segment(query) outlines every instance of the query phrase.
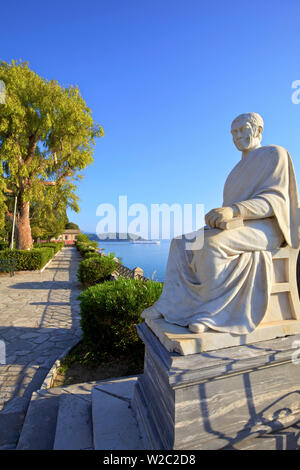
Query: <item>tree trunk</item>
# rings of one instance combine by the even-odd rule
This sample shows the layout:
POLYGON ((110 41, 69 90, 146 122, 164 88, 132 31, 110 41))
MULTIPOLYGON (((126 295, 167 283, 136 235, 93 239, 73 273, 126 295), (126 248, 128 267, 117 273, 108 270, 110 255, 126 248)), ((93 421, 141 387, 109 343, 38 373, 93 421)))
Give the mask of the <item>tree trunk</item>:
POLYGON ((31 230, 29 214, 30 202, 21 202, 18 204, 18 208, 16 220, 16 248, 24 250, 30 250, 32 246, 33 242, 31 234, 31 230))

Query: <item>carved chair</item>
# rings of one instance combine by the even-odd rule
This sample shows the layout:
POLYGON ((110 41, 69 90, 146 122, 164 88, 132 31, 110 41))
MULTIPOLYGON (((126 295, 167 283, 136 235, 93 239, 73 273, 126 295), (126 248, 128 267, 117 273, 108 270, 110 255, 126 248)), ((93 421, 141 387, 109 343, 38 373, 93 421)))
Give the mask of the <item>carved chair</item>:
POLYGON ((299 250, 286 246, 273 251, 272 250, 273 270, 273 281, 270 299, 267 311, 260 325, 267 323, 276 322, 284 320, 300 320, 300 304, 297 283, 297 262, 299 250))

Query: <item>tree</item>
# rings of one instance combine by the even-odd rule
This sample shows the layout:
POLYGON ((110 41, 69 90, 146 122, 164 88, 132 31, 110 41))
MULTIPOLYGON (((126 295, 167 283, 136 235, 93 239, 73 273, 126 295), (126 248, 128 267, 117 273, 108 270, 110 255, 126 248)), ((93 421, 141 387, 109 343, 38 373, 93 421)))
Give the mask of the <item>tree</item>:
MULTIPOLYGON (((5 192, 7 188, 3 176, 3 169, 0 164, 0 232, 5 232, 6 234, 6 219, 5 215, 7 207, 6 201, 6 197, 5 192)), ((0 104, 0 116, 1 114, 1 108, 2 104, 0 104)))
MULTIPOLYGON (((6 85, 6 102, 0 105, 0 180, 0 214, 4 206, 4 190, 8 190, 18 197, 16 221, 17 249, 30 249, 32 242, 30 219, 30 203, 45 202, 49 205, 55 194, 62 194, 65 201, 79 211, 75 194, 76 186, 75 182, 82 176, 78 173, 93 162, 95 138, 103 136, 103 128, 93 121, 92 113, 81 96, 77 86, 63 87, 55 80, 47 81, 32 71, 27 63, 0 62, 0 78, 6 85), (52 192, 44 189, 52 188, 52 192)), ((12 219, 12 214, 6 206, 7 215, 12 219)))

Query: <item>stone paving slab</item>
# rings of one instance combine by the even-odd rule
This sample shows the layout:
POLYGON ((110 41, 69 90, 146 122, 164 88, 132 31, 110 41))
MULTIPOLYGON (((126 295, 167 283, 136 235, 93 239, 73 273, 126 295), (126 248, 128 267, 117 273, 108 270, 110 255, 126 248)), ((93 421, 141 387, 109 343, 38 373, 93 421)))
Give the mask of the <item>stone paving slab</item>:
POLYGON ((38 390, 53 364, 63 351, 77 343, 81 339, 80 316, 80 305, 78 299, 80 291, 80 285, 77 279, 78 264, 81 258, 75 247, 65 247, 57 255, 43 272, 35 272, 17 273, 12 277, 5 275, 0 276, 0 340, 5 346, 5 362, 0 356, 0 416, 2 409, 3 413, 9 401, 17 397, 25 397, 29 399, 34 390, 38 390))

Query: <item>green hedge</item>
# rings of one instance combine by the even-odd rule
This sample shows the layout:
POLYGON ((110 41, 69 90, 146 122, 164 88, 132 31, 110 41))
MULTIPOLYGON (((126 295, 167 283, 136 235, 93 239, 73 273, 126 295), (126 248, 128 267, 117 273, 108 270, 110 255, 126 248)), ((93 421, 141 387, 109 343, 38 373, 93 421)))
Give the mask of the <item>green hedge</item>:
POLYGON ((97 253, 98 246, 98 242, 90 240, 88 236, 85 234, 79 234, 77 237, 75 244, 76 247, 82 256, 85 257, 86 254, 91 253, 97 253))
POLYGON ((38 270, 42 269, 47 262, 54 256, 54 249, 50 247, 45 247, 41 248, 33 248, 30 250, 11 250, 7 249, 0 251, 0 259, 16 259, 16 271, 27 270, 38 270))
POLYGON ((83 256, 87 253, 95 253, 98 247, 98 243, 93 241, 88 242, 90 243, 77 242, 75 243, 76 247, 82 256, 83 256))
POLYGON ((34 244, 34 248, 42 248, 49 247, 54 249, 54 254, 55 254, 64 247, 64 242, 62 241, 60 242, 52 242, 36 243, 34 244))
POLYGON ((95 257, 97 258, 101 256, 100 253, 96 252, 89 252, 91 251, 84 253, 83 256, 84 259, 94 258, 95 257))
POLYGON ((91 241, 87 235, 85 234, 79 234, 76 239, 78 244, 78 242, 89 243, 91 241))
POLYGON ((111 274, 117 269, 117 264, 114 260, 112 255, 102 257, 96 254, 83 260, 79 265, 77 276, 81 283, 86 287, 94 285, 105 281, 110 279, 111 274))
POLYGON ((162 283, 151 281, 144 282, 139 280, 129 279, 119 279, 116 281, 107 281, 102 284, 92 286, 82 292, 79 297, 81 309, 81 324, 84 342, 89 345, 91 351, 101 353, 101 351, 121 352, 124 353, 140 352, 143 346, 137 334, 135 325, 142 322, 141 314, 143 310, 152 305, 160 297, 163 287, 162 283))

